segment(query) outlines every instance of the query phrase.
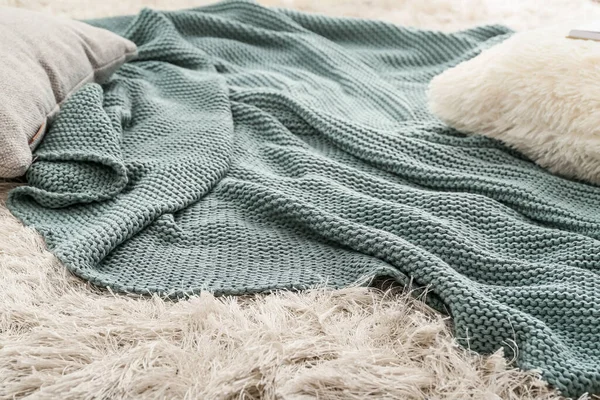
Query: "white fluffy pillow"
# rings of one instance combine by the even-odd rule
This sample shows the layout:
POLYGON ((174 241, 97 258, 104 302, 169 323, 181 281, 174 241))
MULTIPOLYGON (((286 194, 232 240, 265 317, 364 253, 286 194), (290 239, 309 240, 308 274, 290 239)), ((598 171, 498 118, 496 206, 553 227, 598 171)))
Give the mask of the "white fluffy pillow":
POLYGON ((600 184, 600 42, 565 38, 572 26, 568 25, 518 33, 496 46, 484 51, 476 57, 444 72, 431 81, 429 92, 429 101, 432 112, 449 125, 459 130, 484 135, 498 139, 518 150, 552 172, 571 178, 576 178, 600 184))

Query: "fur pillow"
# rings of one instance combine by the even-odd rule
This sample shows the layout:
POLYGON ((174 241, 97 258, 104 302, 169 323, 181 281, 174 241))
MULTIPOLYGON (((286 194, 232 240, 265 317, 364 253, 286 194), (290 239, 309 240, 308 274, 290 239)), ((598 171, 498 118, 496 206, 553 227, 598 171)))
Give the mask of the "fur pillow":
POLYGON ((43 137, 47 124, 58 111, 60 104, 82 85, 91 81, 102 82, 123 63, 137 54, 135 44, 111 32, 80 22, 52 17, 39 13, 13 8, 0 8, 0 113, 0 177, 9 178, 24 174, 31 163, 33 149, 43 137))
POLYGON ((518 150, 542 166, 557 174, 600 184, 600 42, 565 38, 572 25, 553 27, 518 33, 496 46, 486 50, 476 57, 446 71, 432 80, 429 89, 429 102, 432 112, 449 125, 459 130, 483 135, 498 139, 518 150))

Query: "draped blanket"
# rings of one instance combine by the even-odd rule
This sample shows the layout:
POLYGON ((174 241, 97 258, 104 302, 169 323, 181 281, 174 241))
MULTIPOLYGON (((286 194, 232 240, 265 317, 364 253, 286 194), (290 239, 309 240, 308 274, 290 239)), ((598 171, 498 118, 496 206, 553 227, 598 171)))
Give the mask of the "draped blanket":
POLYGON ((37 160, 27 174, 29 185, 14 189, 7 204, 15 215, 42 234, 51 250, 71 271, 94 284, 125 292, 150 293, 179 297, 205 290, 225 295, 319 286, 342 287, 383 275, 428 291, 427 302, 452 316, 457 339, 477 352, 491 352, 503 346, 523 369, 536 368, 567 396, 600 391, 600 188, 554 176, 491 139, 452 131, 427 112, 426 89, 431 77, 507 37, 509 29, 495 25, 450 34, 406 28, 373 21, 328 18, 285 10, 268 9, 247 1, 228 1, 207 7, 177 12, 142 11, 139 15, 90 21, 133 40, 139 47, 139 58, 125 65, 102 87, 91 83, 68 100, 36 154, 37 160))

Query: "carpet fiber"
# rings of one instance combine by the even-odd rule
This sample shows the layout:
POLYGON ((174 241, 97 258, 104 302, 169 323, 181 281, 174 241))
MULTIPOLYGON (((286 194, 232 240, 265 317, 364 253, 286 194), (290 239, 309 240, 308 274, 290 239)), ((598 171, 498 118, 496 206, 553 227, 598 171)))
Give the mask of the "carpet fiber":
MULTIPOLYGON (((43 397, 44 395, 51 397, 52 393, 59 393, 60 389, 70 388, 75 394, 79 389, 81 394, 86 390, 94 390, 92 383, 96 382, 98 385, 95 390, 99 393, 109 393, 114 396, 121 396, 134 395, 136 390, 140 390, 148 396, 159 396, 163 395, 169 397, 172 395, 179 396, 185 395, 194 397, 200 393, 208 393, 206 392, 200 392, 199 385, 204 389, 213 387, 216 391, 216 386, 206 385, 206 382, 201 383, 197 382, 198 386, 189 381, 185 381, 183 375, 181 376, 182 380, 178 382, 182 384, 176 388, 170 387, 178 385, 165 385, 166 381, 171 382, 169 378, 163 381, 163 386, 155 379, 151 381, 144 381, 140 375, 135 373, 140 368, 146 370, 150 370, 156 373, 164 373, 165 371, 152 368, 160 364, 159 360, 164 360, 167 365, 171 366, 173 362, 165 358, 170 352, 175 354, 178 352, 171 346, 169 351, 160 348, 156 342, 152 348, 156 348, 156 353, 151 352, 148 356, 152 361, 144 361, 141 367, 136 367, 134 360, 136 351, 140 351, 144 352, 148 350, 139 341, 152 344, 157 340, 162 343, 165 340, 169 340, 171 344, 174 344, 176 348, 182 348, 189 349, 188 344, 192 346, 197 346, 200 339, 198 335, 202 333, 209 336, 205 340, 215 340, 213 335, 208 332, 215 326, 210 324, 210 319, 205 316, 197 316, 197 320, 201 324, 191 332, 187 332, 182 339, 184 343, 173 337, 168 333, 169 321, 163 321, 153 324, 151 320, 147 326, 152 327, 153 331, 157 332, 157 338, 141 338, 134 333, 136 327, 130 326, 130 324, 124 324, 125 320, 132 317, 135 319, 134 313, 127 313, 123 310, 115 314, 115 311, 105 310, 99 310, 98 307, 102 308, 104 305, 113 303, 122 305, 127 302, 142 306, 146 303, 150 308, 145 311, 144 315, 155 315, 151 318, 160 318, 160 315, 167 316, 174 316, 176 307, 186 307, 189 311, 197 309, 198 303, 203 301, 208 304, 213 301, 216 301, 217 303, 236 308, 236 304, 245 304, 244 309, 241 314, 248 312, 247 317, 254 321, 256 315, 260 315, 256 308, 253 308, 255 304, 262 306, 264 299, 269 299, 269 301, 276 302, 289 297, 298 301, 302 298, 313 298, 322 292, 313 292, 305 294, 301 296, 289 294, 289 295, 270 296, 262 298, 257 298, 253 303, 244 303, 247 299, 236 299, 231 301, 227 300, 210 300, 210 297, 204 296, 197 299, 196 304, 194 301, 182 302, 176 304, 170 305, 157 299, 154 302, 146 300, 140 300, 128 299, 120 296, 114 297, 106 296, 93 292, 87 292, 89 299, 84 301, 90 306, 94 305, 97 307, 89 307, 96 311, 99 315, 106 313, 110 320, 122 321, 121 324, 116 324, 129 332, 125 333, 123 330, 122 334, 118 334, 119 329, 116 329, 117 333, 115 348, 108 339, 106 333, 102 333, 98 330, 101 326, 106 325, 101 323, 102 318, 84 317, 89 310, 82 313, 83 309, 72 302, 74 300, 83 300, 85 293, 85 287, 76 281, 72 280, 67 281, 63 284, 48 286, 49 281, 47 276, 44 276, 44 273, 55 274, 57 273, 47 269, 37 274, 32 276, 25 282, 19 285, 18 278, 14 281, 10 283, 11 275, 7 274, 4 278, 7 291, 3 294, 12 306, 11 313, 3 315, 3 323, 7 324, 3 331, 8 333, 3 339, 3 345, 2 350, 7 357, 11 360, 14 358, 20 361, 16 363, 9 362, 1 367, 8 373, 3 375, 8 377, 7 386, 2 386, 2 388, 10 388, 9 396, 20 393, 27 393, 36 390, 36 381, 39 389, 38 395, 43 397), (70 336, 71 340, 66 341, 69 343, 81 343, 82 350, 76 353, 85 354, 84 348, 90 348, 90 350, 97 348, 101 351, 99 354, 92 350, 88 358, 83 359, 73 356, 68 356, 69 352, 65 342, 63 342, 56 337, 53 341, 51 333, 56 330, 56 324, 50 324, 50 319, 46 319, 45 316, 35 312, 27 314, 27 310, 35 306, 39 310, 45 310, 53 304, 52 299, 59 299, 62 306, 57 308, 53 315, 63 322, 76 323, 77 329, 73 330, 64 325, 61 329, 63 333, 58 336, 70 336), (102 355, 107 351, 115 356, 120 355, 125 355, 120 351, 123 350, 127 355, 121 364, 108 366, 94 361, 106 358, 102 355), (88 373, 94 373, 87 376, 98 376, 98 370, 94 370, 94 368, 100 369, 105 368, 105 372, 115 371, 115 374, 106 373, 106 379, 111 382, 120 382, 117 384, 111 384, 105 380, 101 379, 90 380, 83 377, 79 382, 77 379, 77 373, 85 375, 88 373), (49 345, 54 347, 57 358, 53 358, 51 353, 38 353, 42 348, 36 350, 35 343, 42 339, 41 346, 45 347, 49 345), (64 290, 70 286, 74 288, 80 288, 81 293, 73 293, 75 298, 71 297, 70 300, 67 292, 72 291, 71 289, 64 290), (48 298, 36 298, 36 294, 39 294, 40 292, 45 293, 48 298), (146 390, 140 389, 139 385, 150 385, 146 390), (26 365, 35 365, 33 373, 26 365), (124 371, 129 371, 131 378, 127 379, 128 374, 124 371), (85 326, 91 327, 91 331, 86 330, 85 326), (57 368, 53 369, 52 365, 57 365, 57 368), (162 327, 166 328, 163 335, 162 327), (20 300, 22 307, 18 307, 20 300), (189 335, 197 338, 193 340, 189 335), (104 344, 98 348, 100 342, 104 344), (64 379, 57 379, 64 375, 64 379), (81 333, 85 336, 78 337, 81 333), (170 394, 168 390, 174 390, 170 394), (98 332, 95 335, 91 332, 98 332), (45 364, 48 368, 43 368, 45 364), (69 365, 73 368, 71 369, 67 366, 69 365), (49 357, 47 361, 43 360, 49 357), (35 316, 33 320, 31 316, 35 316), (97 339, 93 338, 93 334, 97 339), (40 373, 43 369, 45 371, 40 373), (16 379, 20 376, 22 378, 16 379), (164 311, 163 313, 160 308, 164 311), (150 314, 145 313, 150 312, 150 314)), ((375 378, 381 379, 385 376, 395 372, 398 375, 390 387, 390 382, 385 384, 388 391, 393 397, 397 397, 405 392, 405 397, 416 396, 423 393, 428 393, 428 395, 436 395, 436 393, 449 397, 459 394, 465 388, 456 383, 448 386, 448 383, 444 384, 440 384, 441 381, 432 382, 431 380, 414 380, 409 386, 413 391, 402 392, 403 385, 408 383, 403 379, 407 379, 415 373, 418 375, 419 368, 407 369, 403 371, 397 370, 393 371, 385 368, 390 368, 394 369, 394 366, 401 365, 405 365, 399 356, 406 356, 419 362, 420 357, 431 350, 436 350, 434 341, 425 346, 421 346, 420 351, 411 354, 406 351, 394 352, 395 356, 383 365, 381 365, 382 360, 371 359, 372 363, 367 361, 364 365, 370 368, 375 368, 375 378), (387 366, 383 369, 376 373, 378 367, 387 366)), ((277 355, 275 358, 280 364, 284 359, 288 363, 296 364, 298 362, 305 366, 310 366, 315 362, 317 366, 324 367, 335 368, 335 362, 338 362, 353 351, 346 351, 342 348, 338 349, 332 357, 323 354, 310 357, 309 356, 293 361, 287 357, 293 353, 288 346, 296 344, 306 349, 314 348, 310 345, 311 339, 301 345, 301 341, 297 340, 290 341, 288 337, 282 332, 298 332, 293 329, 281 329, 286 327, 281 326, 277 329, 270 329, 269 332, 262 340, 254 341, 256 346, 254 354, 263 357, 268 363, 269 357, 264 357, 265 352, 271 352, 278 349, 283 349, 281 354, 276 350, 277 355), (336 361, 331 364, 330 361, 336 361)), ((221 377, 222 380, 224 375, 229 376, 227 382, 220 381, 226 387, 236 382, 239 384, 239 379, 245 382, 242 388, 238 387, 241 391, 234 391, 229 393, 229 396, 237 396, 244 392, 248 396, 262 396, 266 397, 285 394, 290 396, 295 392, 289 392, 290 386, 284 387, 279 379, 271 378, 262 376, 263 371, 265 374, 273 373, 277 374, 278 369, 273 366, 269 368, 265 366, 258 369, 262 372, 258 376, 254 375, 251 377, 246 375, 238 379, 234 376, 227 374, 232 371, 233 364, 227 364, 231 366, 229 369, 221 365, 217 369, 207 366, 211 372, 208 376, 201 377, 204 379, 209 379, 214 378, 213 383, 219 381, 214 374, 221 377), (250 382, 256 382, 257 378, 259 383, 253 384, 250 382), (274 384, 277 380, 280 384, 274 384), (267 383, 264 382, 265 378, 267 383)), ((32 264, 26 265, 19 261, 19 257, 27 257, 27 252, 31 251, 35 251, 37 243, 28 231, 18 227, 15 223, 11 229, 11 220, 7 215, 6 224, 6 243, 19 243, 18 246, 7 247, 6 251, 3 251, 3 264, 9 272, 14 272, 14 276, 18 276, 20 272, 23 277, 27 272, 31 268, 36 266, 32 264), (24 240, 29 237, 28 241, 24 240)), ((522 397, 543 395, 542 393, 532 380, 530 382, 526 375, 522 377, 527 381, 515 381, 496 379, 491 386, 483 389, 483 393, 500 393, 504 397, 518 396, 522 397), (512 385, 515 382, 521 382, 516 387, 512 385), (496 388, 495 385, 501 385, 496 388)), ((357 397, 364 396, 369 392, 369 385, 361 385, 353 386, 350 381, 340 377, 341 381, 340 385, 334 384, 335 379, 330 376, 330 379, 325 382, 318 383, 318 379, 314 376, 315 382, 319 390, 310 391, 310 385, 304 382, 302 387, 309 391, 301 393, 307 394, 320 395, 321 397, 326 396, 329 392, 329 397, 333 397, 334 393, 338 390, 346 390, 349 395, 355 394, 357 397)), ((380 339, 371 340, 375 337, 369 333, 366 347, 364 347, 374 354, 376 353, 375 348, 380 345, 389 349, 391 344, 394 343, 403 347, 409 344, 401 339, 398 343, 391 331, 387 331, 384 336, 386 338, 384 342, 380 342, 380 339)), ((341 307, 336 306, 332 309, 333 315, 337 315, 337 311, 348 318, 360 314, 355 308, 345 305, 344 301, 340 301, 341 307)), ((441 372, 439 367, 431 369, 436 372, 433 379, 445 379, 452 375, 451 370, 461 371, 460 363, 441 372)), ((230 347, 231 345, 230 340, 235 338, 234 332, 230 332, 225 326, 225 331, 219 331, 216 337, 219 342, 224 342, 230 347)), ((380 308, 375 305, 381 300, 376 300, 378 297, 381 298, 379 294, 373 294, 366 297, 372 300, 372 306, 367 306, 367 312, 380 308)), ((341 292, 350 299, 354 296, 358 293, 370 293, 363 291, 367 289, 352 289, 341 292)), ((325 305, 333 297, 335 302, 340 300, 334 297, 326 294, 331 292, 324 291, 321 299, 317 299, 317 305, 319 300, 325 305)), ((241 324, 232 326, 242 327, 245 325, 250 329, 259 329, 269 327, 269 323, 257 326, 250 326, 246 323, 239 321, 237 321, 241 324)), ((447 357, 450 352, 437 351, 432 354, 434 358, 440 361, 447 357)), ((502 373, 499 371, 495 371, 496 377, 502 376, 507 377, 509 374, 513 380, 519 375, 514 372, 502 373)), ((224 309, 220 309, 218 315, 218 319, 232 315, 224 309)), ((482 392, 482 388, 477 389, 469 389, 472 396, 479 396, 482 392)), ((215 358, 224 357, 227 359, 228 352, 224 348, 221 354, 214 354, 215 358)), ((398 318, 398 322, 402 329, 409 329, 410 324, 402 323, 402 319, 398 318)), ((182 369, 187 365, 188 368, 193 367, 192 355, 186 360, 192 362, 189 364, 181 365, 182 369)), ((437 340, 443 339, 443 335, 437 334, 429 335, 430 340, 433 336, 437 340)), ((247 344, 245 343, 236 342, 239 349, 252 343, 250 340, 247 344)), ((474 378, 485 385, 486 381, 481 375, 474 378)), ((196 347, 203 354, 207 354, 208 349, 202 345, 201 349, 196 347)), ((317 337, 329 337, 328 333, 324 330, 322 334, 317 334, 317 337)), ((287 322, 283 319, 274 318, 277 320, 281 320, 283 325, 288 324, 287 328, 290 328, 289 324, 291 321, 287 322)), ((396 306, 402 307, 401 299, 396 297, 395 300, 399 302, 396 306)), ((256 363, 249 363, 248 368, 252 367, 259 368, 256 363)), ((354 370, 355 377, 362 376, 360 371, 354 370)), ((292 376, 302 377, 302 372, 296 371, 297 373, 292 376)), ((366 330, 372 333, 374 327, 372 326, 366 330)), ((176 368, 175 375, 179 375, 179 368, 176 368)), ((375 323, 377 326, 382 324, 383 320, 375 323)), ((315 345, 314 350, 318 352, 319 346, 315 345)), ((378 314, 374 313, 372 318, 378 318, 378 314)), ((293 309, 292 314, 297 317, 298 315, 293 309)), ((252 359, 251 355, 247 353, 247 359, 252 359)), ((140 329, 143 329, 143 324, 138 324, 140 329)), ((110 331, 115 331, 115 329, 106 328, 110 331)), ((320 316, 319 321, 323 320, 323 316, 320 316)), ((42 256, 37 260, 42 262, 42 256)), ((371 379, 369 380, 377 382, 377 379, 371 379)), ((279 368, 280 374, 284 369, 279 368)), ((387 305, 388 298, 384 298, 387 305)), ((495 364, 494 371, 499 364, 495 364)), ((48 258, 47 253, 40 253, 47 255, 44 257, 48 258)), ((206 309, 211 308, 204 304, 206 309)), ((415 331, 421 330, 418 326, 415 331)), ((325 377, 322 371, 320 376, 325 377)), ((52 279, 60 279, 60 275, 58 277, 52 279)), ((142 314, 139 318, 145 318, 142 314)), ((343 342, 343 334, 340 338, 343 342)), ((363 377, 366 376, 363 371, 362 373, 363 377)), ((373 392, 375 396, 380 397, 377 394, 373 392)), ((145 375, 152 376, 152 374, 143 374, 145 375)), ((240 311, 239 308, 233 311, 240 311)), ((500 371, 503 368, 500 364, 500 371)), ((349 396, 339 396, 343 398, 349 396)), ((312 341, 314 341, 314 336, 308 336, 313 337, 312 341)), ((359 338, 352 335, 355 339, 359 338)), ((487 360, 493 360, 493 357, 487 360)), ((200 379, 199 376, 194 379, 200 379)), ((95 314, 89 313, 90 316, 95 314)), ((350 304, 354 301, 350 300, 350 304)), ((427 327, 426 323, 423 327, 427 327)), ((438 329, 435 333, 439 333, 438 329)), ((199 336, 205 337, 203 334, 199 336)), ((340 376, 348 376, 345 374, 340 376)), ((251 335, 247 337, 250 339, 251 335)), ((47 260, 50 261, 51 257, 47 260)), ((403 332, 409 332, 408 330, 403 332)), ((476 361, 478 358, 474 358, 476 361)))

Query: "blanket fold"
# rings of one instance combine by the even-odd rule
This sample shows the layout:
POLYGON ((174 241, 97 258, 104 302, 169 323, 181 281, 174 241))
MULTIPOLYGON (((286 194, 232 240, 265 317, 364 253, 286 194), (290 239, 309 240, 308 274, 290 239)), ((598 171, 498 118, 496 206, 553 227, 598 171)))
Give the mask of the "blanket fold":
POLYGON ((246 294, 281 289, 303 289, 318 285, 341 287, 383 275, 431 289, 431 301, 452 315, 457 339, 475 351, 491 352, 504 347, 523 369, 536 368, 566 395, 600 392, 600 252, 600 188, 551 175, 515 152, 488 138, 461 135, 434 118, 426 108, 426 87, 433 76, 507 37, 509 29, 495 25, 450 34, 399 27, 381 22, 331 18, 263 7, 249 1, 232 0, 199 9, 171 12, 144 10, 139 15, 89 21, 128 37, 138 45, 140 58, 123 66, 105 86, 87 85, 68 101, 37 151, 38 160, 27 174, 29 186, 15 188, 7 203, 16 216, 42 233, 50 249, 71 271, 95 284, 133 293, 157 293, 176 297, 207 290, 217 294, 246 294))
POLYGON ((78 126, 79 134, 71 137, 53 135, 46 140, 46 145, 35 153, 40 162, 28 177, 28 182, 31 186, 28 194, 40 204, 53 209, 83 203, 95 202, 110 199, 119 194, 126 186, 128 182, 127 170, 122 156, 120 130, 113 127, 110 120, 103 107, 103 92, 99 85, 91 85, 83 92, 87 94, 84 101, 79 100, 85 96, 77 93, 78 99, 65 105, 62 111, 62 117, 54 126, 55 130, 71 129, 69 125, 73 119, 80 119, 83 114, 87 122, 78 126), (48 174, 54 175, 57 179, 48 180, 44 178, 48 174))

